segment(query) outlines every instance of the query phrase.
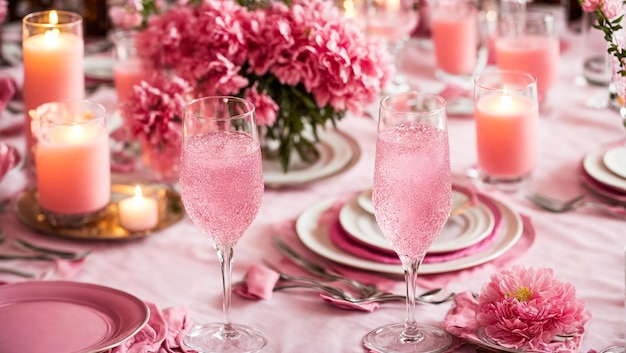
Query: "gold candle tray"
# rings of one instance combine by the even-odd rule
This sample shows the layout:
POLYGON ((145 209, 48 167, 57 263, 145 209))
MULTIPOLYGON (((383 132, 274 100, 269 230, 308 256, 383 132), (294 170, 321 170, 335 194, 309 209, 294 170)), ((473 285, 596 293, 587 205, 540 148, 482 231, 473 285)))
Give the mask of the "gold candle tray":
POLYGON ((148 185, 141 185, 144 194, 154 195, 158 201, 159 217, 158 224, 153 228, 146 231, 137 232, 126 229, 119 224, 118 209, 118 203, 123 199, 134 196, 135 185, 125 184, 112 184, 111 189, 111 200, 100 216, 95 219, 85 223, 80 227, 66 227, 53 225, 42 210, 38 202, 37 187, 26 190, 16 198, 14 205, 15 212, 19 220, 30 228, 43 233, 69 238, 88 240, 128 240, 143 237, 171 226, 183 218, 185 213, 180 194, 176 191, 162 184, 148 185))

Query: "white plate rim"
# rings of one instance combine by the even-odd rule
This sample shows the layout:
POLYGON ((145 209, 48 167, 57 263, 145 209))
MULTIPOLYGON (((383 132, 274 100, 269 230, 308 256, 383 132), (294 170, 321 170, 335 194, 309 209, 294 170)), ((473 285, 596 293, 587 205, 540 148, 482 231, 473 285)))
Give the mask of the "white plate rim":
POLYGON ((320 159, 308 167, 301 169, 290 169, 288 173, 283 173, 276 160, 270 163, 264 159, 263 163, 264 181, 267 188, 278 188, 303 185, 328 178, 334 176, 351 168, 360 159, 360 148, 357 142, 349 135, 341 131, 334 129, 320 130, 318 134, 320 142, 317 145, 320 155, 320 159))
POLYGON ((360 207, 365 211, 373 215, 374 213, 374 209, 372 201, 372 190, 373 189, 369 188, 360 192, 357 196, 357 202, 360 207))
MULTIPOLYGON (((296 233, 301 242, 310 250, 318 255, 334 262, 354 268, 376 272, 397 275, 403 275, 404 271, 401 265, 380 263, 361 258, 343 251, 334 246, 328 236, 328 226, 318 227, 318 221, 323 212, 337 201, 337 197, 331 197, 318 202, 302 212, 296 221, 296 233)), ((423 263, 419 269, 418 274, 436 274, 460 270, 476 266, 492 260, 502 255, 517 243, 523 234, 523 225, 521 216, 504 203, 495 199, 490 199, 500 208, 502 215, 502 221, 494 242, 488 249, 472 255, 438 263, 423 263)))
MULTIPOLYGON (((20 299, 24 301, 29 301, 37 299, 51 301, 58 297, 59 301, 70 302, 77 305, 82 304, 93 309, 97 306, 93 303, 89 303, 87 299, 73 300, 71 294, 77 295, 76 298, 80 298, 80 291, 84 291, 97 292, 101 295, 106 295, 115 296, 116 302, 126 301, 126 304, 134 306, 138 311, 141 310, 141 320, 122 330, 120 326, 114 336, 107 339, 96 342, 90 347, 85 347, 84 353, 97 353, 118 346, 139 332, 148 322, 150 316, 150 312, 147 304, 138 298, 130 294, 117 289, 90 283, 67 281, 35 281, 33 282, 17 282, 0 286, 0 292, 8 292, 21 290, 36 292, 38 297, 24 297, 20 299), (57 290, 56 297, 53 290, 57 290), (84 300, 84 304, 79 302, 84 300)), ((106 308, 113 313, 116 311, 110 308, 106 308)), ((10 303, 0 303, 1 307, 10 303)), ((16 303, 16 301, 11 301, 10 304, 16 303)), ((100 301, 100 305, 106 302, 100 301)))
MULTIPOLYGON (((475 244, 486 238, 490 234, 495 224, 495 218, 488 206, 480 201, 477 206, 469 208, 462 214, 456 217, 465 220, 465 227, 462 233, 457 237, 453 239, 441 240, 436 239, 428 251, 430 253, 441 253, 459 250, 475 244)), ((393 251, 390 245, 381 233, 379 237, 373 237, 368 234, 364 234, 355 222, 356 219, 362 217, 375 217, 361 208, 359 200, 357 196, 344 204, 339 212, 339 221, 345 231, 363 243, 369 244, 375 247, 393 251)), ((453 190, 451 195, 460 194, 465 195, 459 191, 453 190)))
POLYGON ((114 59, 109 57, 103 56, 85 56, 83 60, 84 69, 85 77, 87 78, 103 80, 113 80, 114 76, 113 70, 115 63, 114 59))
POLYGON ((622 191, 626 193, 626 180, 612 173, 604 164, 602 160, 602 157, 607 148, 602 148, 591 152, 586 155, 583 160, 583 167, 589 176, 601 183, 622 191))
POLYGON ((626 180, 626 148, 623 144, 609 149, 605 151, 602 157, 602 160, 605 166, 613 173, 621 178, 626 180), (621 157, 624 160, 620 160, 621 157))

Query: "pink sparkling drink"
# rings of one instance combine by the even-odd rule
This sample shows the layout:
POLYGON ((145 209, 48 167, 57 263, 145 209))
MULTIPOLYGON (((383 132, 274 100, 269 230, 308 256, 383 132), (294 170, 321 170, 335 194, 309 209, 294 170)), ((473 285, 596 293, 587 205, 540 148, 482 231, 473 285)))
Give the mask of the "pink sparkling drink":
POLYGON ((447 131, 421 123, 402 123, 389 129, 379 131, 376 146, 373 198, 376 219, 383 233, 398 254, 415 258, 424 256, 431 245, 440 232, 449 215, 451 204, 451 182, 448 138, 447 131))
POLYGON ((180 181, 182 198, 186 210, 193 222, 197 225, 217 244, 234 244, 238 241, 257 215, 262 200, 264 188, 260 147, 249 135, 232 131, 219 131, 189 137, 182 147, 180 181))

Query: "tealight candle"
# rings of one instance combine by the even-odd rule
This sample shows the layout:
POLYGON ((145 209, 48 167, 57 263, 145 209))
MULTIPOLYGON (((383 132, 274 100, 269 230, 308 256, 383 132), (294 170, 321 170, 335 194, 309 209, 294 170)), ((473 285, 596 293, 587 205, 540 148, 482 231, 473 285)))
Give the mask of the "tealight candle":
POLYGON ((32 13, 23 18, 23 40, 22 45, 23 53, 24 83, 23 96, 26 115, 25 132, 27 148, 30 154, 32 143, 31 126, 28 112, 47 102, 74 99, 83 99, 85 90, 83 65, 84 45, 82 34, 82 16, 71 12, 50 10, 32 13))
POLYGON ((153 198, 144 196, 141 188, 137 185, 135 188, 135 195, 131 197, 124 199, 119 202, 119 222, 122 227, 132 231, 142 231, 154 228, 158 223, 158 208, 157 201, 153 198))

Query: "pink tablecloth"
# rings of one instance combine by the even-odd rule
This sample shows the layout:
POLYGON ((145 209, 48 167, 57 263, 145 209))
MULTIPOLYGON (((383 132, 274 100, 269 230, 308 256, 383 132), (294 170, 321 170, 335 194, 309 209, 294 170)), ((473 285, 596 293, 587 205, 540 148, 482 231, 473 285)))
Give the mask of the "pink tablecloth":
MULTIPOLYGON (((124 290, 163 308, 188 306, 195 322, 221 321, 221 287, 218 260, 208 241, 187 218, 170 228, 141 240, 128 242, 84 243, 37 234, 22 225, 11 212, 0 213, 0 224, 9 237, 17 236, 51 246, 94 250, 73 280, 100 284, 124 290)), ((564 214, 552 214, 537 209, 521 196, 489 192, 491 196, 509 204, 518 211, 532 217, 537 236, 532 247, 514 262, 531 266, 553 268, 559 279, 573 283, 593 314, 581 347, 582 352, 624 342, 624 248, 626 241, 626 223, 586 209, 564 214)), ((625 134, 617 111, 591 109, 584 104, 590 97, 606 95, 606 88, 586 86, 580 75, 582 66, 575 37, 571 37, 572 46, 562 54, 558 82, 549 97, 540 122, 540 163, 533 176, 532 189, 565 198, 582 193, 590 194, 579 181, 578 168, 584 155, 604 144, 624 138, 625 134)), ((372 313, 342 310, 324 303, 310 292, 295 293, 283 291, 264 301, 251 301, 237 296, 233 298, 233 320, 263 330, 270 341, 266 352, 362 352, 361 339, 368 331, 386 323, 404 320, 403 303, 389 303, 372 313)), ((358 141, 362 154, 358 163, 346 173, 306 187, 283 190, 267 190, 259 215, 235 251, 234 280, 241 279, 252 264, 277 258, 279 254, 270 244, 274 224, 295 218, 309 206, 323 198, 369 188, 372 181, 376 121, 361 117, 348 117, 338 125, 358 141)), ((474 123, 469 117, 450 117, 449 122, 451 161, 456 181, 466 181, 464 171, 476 161, 474 123)), ((412 86, 425 91, 437 92, 444 87, 433 78, 433 53, 412 43, 406 51, 405 64, 412 86)), ((491 273, 492 267, 449 283, 448 291, 479 291, 491 273)), ((420 306, 417 311, 419 321, 440 325, 451 304, 435 306, 420 306)), ((25 184, 24 174, 15 173, 0 184, 0 198, 10 194, 25 184)), ((115 95, 111 89, 103 88, 92 97, 114 110, 115 95)), ((35 271, 45 271, 47 264, 7 263, 0 266, 16 266, 35 271)), ((21 137, 10 137, 7 141, 24 146, 21 137)), ((394 291, 403 292, 403 283, 398 281, 394 291)), ((473 347, 462 347, 463 352, 473 352, 473 347)))

